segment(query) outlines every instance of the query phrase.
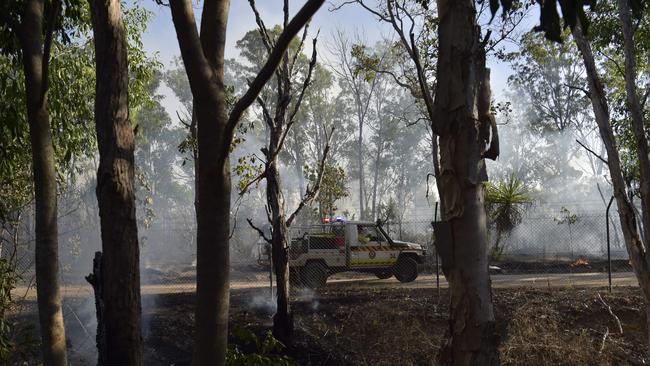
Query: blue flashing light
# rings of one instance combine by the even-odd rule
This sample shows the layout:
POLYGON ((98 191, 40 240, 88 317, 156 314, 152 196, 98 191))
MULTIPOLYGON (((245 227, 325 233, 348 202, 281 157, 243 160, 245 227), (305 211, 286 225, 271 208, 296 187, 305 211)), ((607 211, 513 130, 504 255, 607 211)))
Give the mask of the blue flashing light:
POLYGON ((343 222, 344 220, 342 216, 336 216, 335 221, 338 222, 343 222))

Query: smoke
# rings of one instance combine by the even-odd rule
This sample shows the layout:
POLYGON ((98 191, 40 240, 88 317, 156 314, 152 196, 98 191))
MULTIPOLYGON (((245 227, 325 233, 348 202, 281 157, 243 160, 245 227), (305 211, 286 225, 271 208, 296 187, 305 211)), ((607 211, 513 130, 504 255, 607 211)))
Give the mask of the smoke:
MULTIPOLYGON (((530 128, 533 121, 527 111, 530 107, 528 100, 515 93, 508 93, 508 97, 512 103, 512 111, 507 115, 498 115, 501 154, 497 162, 488 161, 488 172, 491 181, 495 182, 514 174, 533 190, 535 201, 527 210, 522 221, 504 240, 505 255, 532 259, 565 260, 582 256, 600 258, 606 257, 605 209, 612 194, 612 189, 607 179, 608 174, 607 167, 597 158, 580 146, 575 140, 579 140, 596 152, 602 152, 602 143, 594 126, 587 124, 578 128, 570 126, 561 131, 550 129, 542 130, 530 128)), ((622 244, 621 234, 615 210, 611 210, 610 217, 612 252, 613 258, 624 259, 628 256, 622 244)))
POLYGON ((276 313, 277 305, 274 295, 273 297, 268 293, 264 294, 260 293, 254 293, 251 297, 248 303, 249 308, 254 311, 260 312, 271 315, 276 313))

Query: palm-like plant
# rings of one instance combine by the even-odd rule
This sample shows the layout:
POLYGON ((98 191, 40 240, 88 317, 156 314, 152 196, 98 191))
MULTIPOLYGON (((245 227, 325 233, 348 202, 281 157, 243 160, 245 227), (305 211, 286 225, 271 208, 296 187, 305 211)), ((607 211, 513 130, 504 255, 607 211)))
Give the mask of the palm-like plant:
POLYGON ((486 185, 485 204, 490 226, 494 226, 496 234, 496 239, 490 250, 490 255, 491 259, 499 259, 503 253, 504 247, 500 244, 503 237, 509 235, 515 227, 521 223, 523 215, 528 208, 534 201, 534 191, 526 183, 513 173, 507 178, 494 183, 488 182, 486 185))

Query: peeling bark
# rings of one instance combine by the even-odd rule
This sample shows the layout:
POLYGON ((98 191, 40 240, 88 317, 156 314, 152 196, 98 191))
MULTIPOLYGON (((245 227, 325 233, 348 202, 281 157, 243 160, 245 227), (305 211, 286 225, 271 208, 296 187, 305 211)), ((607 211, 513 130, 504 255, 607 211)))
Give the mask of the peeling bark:
POLYGON ((497 365, 499 361, 487 255, 488 246, 483 182, 487 179, 483 155, 487 150, 484 133, 486 119, 481 117, 481 96, 489 95, 489 73, 485 67, 485 52, 479 38, 480 30, 476 22, 476 10, 473 0, 448 1, 438 0, 439 22, 439 50, 435 99, 435 121, 440 125, 440 163, 441 199, 444 204, 442 219, 449 222, 451 230, 450 255, 442 258, 446 277, 450 285, 450 338, 441 352, 441 363, 457 365, 497 365))

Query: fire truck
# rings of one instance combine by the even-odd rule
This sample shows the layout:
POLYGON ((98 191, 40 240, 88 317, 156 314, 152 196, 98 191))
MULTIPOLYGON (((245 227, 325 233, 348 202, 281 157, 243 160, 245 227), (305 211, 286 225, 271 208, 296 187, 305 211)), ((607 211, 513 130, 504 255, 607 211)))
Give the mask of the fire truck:
MULTIPOLYGON (((289 251, 290 278, 293 285, 317 288, 325 285, 328 277, 333 274, 347 271, 370 273, 381 279, 386 279, 394 276, 401 282, 412 282, 418 277, 420 265, 424 264, 426 253, 422 245, 392 239, 379 223, 356 221, 346 221, 337 217, 337 221, 303 227, 294 227, 290 228, 291 240, 289 251)), ((270 253, 268 249, 262 252, 270 253)))

